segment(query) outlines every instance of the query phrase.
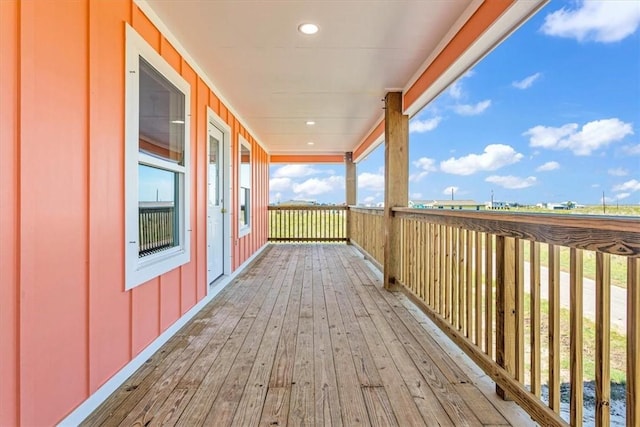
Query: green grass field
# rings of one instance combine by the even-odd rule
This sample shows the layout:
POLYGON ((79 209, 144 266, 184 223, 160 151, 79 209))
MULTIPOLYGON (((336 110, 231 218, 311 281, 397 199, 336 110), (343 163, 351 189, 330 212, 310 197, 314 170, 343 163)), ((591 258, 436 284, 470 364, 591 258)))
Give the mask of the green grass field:
POLYGON ((587 206, 570 210, 551 210, 543 208, 531 207, 524 207, 512 208, 509 210, 503 212, 507 213, 512 212, 537 213, 542 213, 565 214, 570 215, 574 214, 587 215, 599 215, 622 216, 636 216, 640 217, 640 205, 617 205, 607 206, 603 209, 603 205, 587 205, 587 206))

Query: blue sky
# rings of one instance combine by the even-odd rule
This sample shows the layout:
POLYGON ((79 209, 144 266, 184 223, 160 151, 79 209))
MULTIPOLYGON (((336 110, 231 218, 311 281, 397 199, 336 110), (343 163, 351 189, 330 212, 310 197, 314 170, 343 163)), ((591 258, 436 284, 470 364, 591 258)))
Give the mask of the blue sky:
MULTIPOLYGON (((471 199, 481 202, 490 200, 492 191, 496 200, 526 203, 573 201, 583 204, 601 204, 603 191, 609 203, 640 204, 640 3, 634 0, 554 1, 549 3, 530 20, 410 121, 410 199, 449 199, 453 190, 456 199, 471 199)), ((294 199, 303 199, 339 203, 344 202, 344 167, 340 165, 272 165, 271 169, 270 198, 272 203, 294 199)), ((358 203, 374 205, 384 200, 384 148, 380 146, 358 165, 358 203)))

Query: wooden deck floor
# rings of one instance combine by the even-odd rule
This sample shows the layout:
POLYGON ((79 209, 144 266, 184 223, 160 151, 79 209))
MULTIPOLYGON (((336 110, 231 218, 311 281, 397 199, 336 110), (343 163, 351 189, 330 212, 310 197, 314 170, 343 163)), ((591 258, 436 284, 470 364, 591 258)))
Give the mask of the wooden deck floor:
POLYGON ((345 245, 270 245, 256 261, 229 285, 86 420, 83 425, 133 426, 170 425, 196 426, 255 425, 275 426, 294 425, 387 425, 410 426, 511 425, 503 408, 485 395, 464 370, 458 360, 450 356, 400 297, 383 290, 379 279, 353 248, 345 245))

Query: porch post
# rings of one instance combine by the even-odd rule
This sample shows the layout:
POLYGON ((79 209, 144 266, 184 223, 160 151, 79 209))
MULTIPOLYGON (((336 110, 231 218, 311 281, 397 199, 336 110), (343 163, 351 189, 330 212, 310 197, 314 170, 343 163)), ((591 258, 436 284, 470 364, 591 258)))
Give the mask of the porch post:
POLYGON ((396 284, 401 257, 400 237, 398 223, 393 219, 392 207, 406 207, 408 203, 408 116, 402 115, 402 92, 389 92, 385 98, 385 189, 384 212, 384 260, 383 264, 385 289, 392 290, 396 284))
MULTIPOLYGON (((353 152, 345 152, 345 167, 346 201, 346 206, 352 206, 357 204, 357 184, 356 165, 353 161, 353 152)), ((350 211, 347 209, 346 218, 346 232, 347 244, 351 244, 351 225, 352 219, 350 211)))

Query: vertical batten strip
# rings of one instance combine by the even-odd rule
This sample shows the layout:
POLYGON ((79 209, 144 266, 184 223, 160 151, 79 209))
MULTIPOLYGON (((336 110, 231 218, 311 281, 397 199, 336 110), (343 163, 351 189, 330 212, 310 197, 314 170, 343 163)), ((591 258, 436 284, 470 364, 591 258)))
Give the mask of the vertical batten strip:
POLYGON ((570 408, 570 424, 573 426, 581 426, 583 421, 583 310, 583 252, 579 249, 571 248, 570 251, 570 379, 571 385, 570 408))
POLYGON ((548 283, 549 289, 548 293, 549 297, 549 356, 549 407, 556 413, 560 413, 560 321, 560 271, 559 248, 553 245, 549 245, 548 251, 549 255, 548 283))
POLYGON ((640 424, 640 416, 638 412, 640 407, 640 295, 640 258, 628 258, 627 265, 627 380, 626 403, 627 407, 626 416, 626 424, 629 426, 636 426, 640 424))
POLYGON ((540 272, 540 243, 531 241, 530 246, 530 303, 531 327, 530 344, 531 356, 530 360, 531 368, 531 391, 535 396, 540 397, 541 393, 541 340, 540 336, 541 322, 541 310, 540 299, 541 295, 540 272))
POLYGON ((596 427, 610 426, 610 318, 611 314, 610 309, 610 301, 611 289, 610 276, 611 270, 610 255, 596 252, 596 282, 595 286, 596 292, 596 348, 595 361, 596 365, 595 369, 596 385, 596 414, 595 423, 596 427))

